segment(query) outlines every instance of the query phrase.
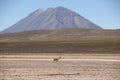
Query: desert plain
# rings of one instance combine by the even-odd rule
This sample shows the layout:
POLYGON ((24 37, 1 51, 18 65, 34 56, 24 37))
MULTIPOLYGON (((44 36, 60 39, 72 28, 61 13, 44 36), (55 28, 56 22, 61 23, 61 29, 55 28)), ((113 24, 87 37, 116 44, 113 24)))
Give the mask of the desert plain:
POLYGON ((120 54, 103 54, 105 55, 97 54, 76 54, 72 55, 67 53, 67 54, 62 55, 58 54, 53 54, 51 53, 50 55, 43 53, 45 54, 37 55, 1 55, 0 58, 0 80, 120 80, 120 54), (63 57, 57 63, 53 62, 53 59, 60 56, 63 57))

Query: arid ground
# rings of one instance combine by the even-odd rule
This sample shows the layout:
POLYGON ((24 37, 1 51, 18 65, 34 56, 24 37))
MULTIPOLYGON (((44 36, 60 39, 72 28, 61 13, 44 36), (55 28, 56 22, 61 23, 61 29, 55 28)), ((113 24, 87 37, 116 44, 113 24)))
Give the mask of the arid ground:
POLYGON ((63 55, 52 55, 52 54, 50 55, 29 55, 1 55, 0 58, 0 80, 120 80, 120 54, 99 54, 78 54, 80 55, 75 54, 71 56, 71 54, 69 57, 69 54, 63 55), (55 63, 52 58, 60 56, 62 57, 59 62, 55 63))
POLYGON ((64 29, 66 30, 45 31, 40 31, 24 32, 18 33, 12 34, 14 33, 8 34, 1 34, 0 37, 0 80, 120 80, 120 30, 91 30, 71 29, 64 29), (54 61, 53 63, 53 58, 59 57, 60 55, 62 58, 59 62, 55 63, 54 61))

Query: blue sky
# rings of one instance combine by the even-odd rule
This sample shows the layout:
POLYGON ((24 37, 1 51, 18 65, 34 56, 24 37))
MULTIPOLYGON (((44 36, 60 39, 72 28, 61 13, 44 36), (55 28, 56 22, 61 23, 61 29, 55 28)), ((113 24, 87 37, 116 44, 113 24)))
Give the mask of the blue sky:
POLYGON ((32 12, 36 10, 36 9, 43 8, 53 7, 62 6, 72 10, 78 13, 87 19, 88 19, 94 23, 100 26, 105 29, 120 29, 120 0, 0 0, 0 31, 1 31, 7 28, 16 23, 28 15, 32 12))

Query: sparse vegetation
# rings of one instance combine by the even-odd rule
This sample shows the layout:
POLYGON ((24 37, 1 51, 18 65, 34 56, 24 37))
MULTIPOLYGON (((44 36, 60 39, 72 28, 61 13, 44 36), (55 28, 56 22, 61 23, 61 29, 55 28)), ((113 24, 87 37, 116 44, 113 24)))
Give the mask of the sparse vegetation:
POLYGON ((1 34, 0 37, 0 54, 9 53, 9 54, 20 53, 120 53, 120 31, 118 30, 103 30, 85 29, 80 29, 70 28, 72 29, 68 29, 52 30, 45 30, 31 31, 15 33, 7 34, 1 34))
POLYGON ((97 38, 91 37, 93 38, 89 37, 91 38, 84 38, 84 39, 82 38, 78 40, 60 41, 30 41, 26 42, 28 41, 14 42, 0 42, 0 54, 6 53, 10 54, 17 53, 107 53, 105 52, 112 53, 120 53, 120 38, 112 37, 114 38, 104 38, 106 37, 102 38, 98 37, 97 38))
POLYGON ((103 30, 84 30, 72 29, 70 30, 50 31, 45 32, 47 31, 26 32, 14 34, 6 34, 0 35, 0 80, 119 80, 120 78, 119 73, 120 75, 120 61, 119 63, 120 57, 120 42, 119 31, 107 31, 107 32, 103 30), (62 61, 62 59, 69 59, 69 57, 73 59, 88 59, 86 58, 93 59, 104 59, 119 60, 117 61, 71 61, 62 61), (55 57, 61 56, 62 58, 58 63, 54 63, 53 60, 53 56, 57 56, 55 57), (28 58, 33 59, 45 59, 43 60, 23 60, 28 58), (15 59, 20 59, 22 60, 5 60, 8 59, 15 59), (47 59, 51 59, 51 61, 45 60, 47 59))

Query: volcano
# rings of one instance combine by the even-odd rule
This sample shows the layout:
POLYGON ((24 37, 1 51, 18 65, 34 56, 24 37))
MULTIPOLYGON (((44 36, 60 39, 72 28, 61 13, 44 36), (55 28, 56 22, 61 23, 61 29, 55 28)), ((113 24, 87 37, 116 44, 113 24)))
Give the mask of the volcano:
POLYGON ((89 29, 103 29, 99 26, 98 26, 85 18, 78 14, 79 13, 73 12, 73 11, 63 7, 57 7, 53 8, 49 8, 43 9, 39 9, 33 12, 23 19, 15 24, 6 29, 1 32, 4 33, 12 33, 26 31, 41 30, 55 30, 67 28, 74 28, 89 29))

